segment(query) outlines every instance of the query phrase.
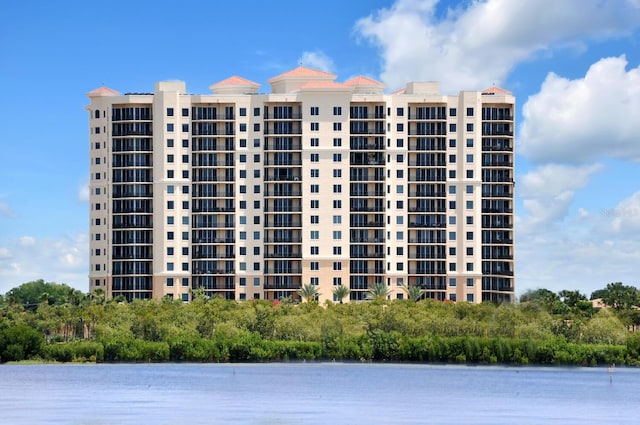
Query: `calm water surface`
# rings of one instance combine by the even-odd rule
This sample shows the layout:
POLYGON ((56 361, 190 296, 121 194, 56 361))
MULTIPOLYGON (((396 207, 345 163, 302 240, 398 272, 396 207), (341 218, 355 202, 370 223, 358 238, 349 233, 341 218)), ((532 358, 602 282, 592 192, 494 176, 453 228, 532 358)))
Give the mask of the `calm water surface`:
POLYGON ((640 424, 640 369, 619 368, 610 376, 606 368, 479 367, 382 364, 306 363, 281 363, 277 364, 259 364, 45 365, 0 365, 0 424, 265 424, 582 424, 640 424))

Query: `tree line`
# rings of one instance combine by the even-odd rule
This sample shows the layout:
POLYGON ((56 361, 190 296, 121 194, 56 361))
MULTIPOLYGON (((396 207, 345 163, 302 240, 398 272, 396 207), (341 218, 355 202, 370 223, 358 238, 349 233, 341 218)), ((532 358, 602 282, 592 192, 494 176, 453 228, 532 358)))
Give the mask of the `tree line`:
POLYGON ((618 282, 593 293, 611 308, 595 309, 586 296, 576 291, 553 292, 545 289, 529 290, 514 304, 478 304, 443 302, 425 299, 418 288, 406 288, 408 300, 385 300, 385 288, 374 288, 368 302, 343 304, 326 302, 323 306, 314 300, 313 288, 301 288, 303 304, 287 299, 274 302, 259 300, 238 302, 208 297, 196 291, 190 304, 170 299, 126 302, 116 299, 107 300, 101 291, 85 294, 63 284, 36 281, 23 284, 0 297, 0 362, 21 360, 113 362, 161 362, 165 361, 216 362, 246 362, 303 360, 404 361, 454 363, 566 365, 640 364, 640 335, 633 330, 640 324, 638 290, 618 282))

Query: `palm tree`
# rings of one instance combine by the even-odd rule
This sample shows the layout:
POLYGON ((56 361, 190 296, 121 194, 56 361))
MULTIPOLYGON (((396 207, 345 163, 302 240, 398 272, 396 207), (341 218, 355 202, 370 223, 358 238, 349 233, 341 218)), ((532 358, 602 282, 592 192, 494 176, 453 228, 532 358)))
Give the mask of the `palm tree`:
POLYGON ((386 300, 387 296, 391 293, 384 282, 375 282, 372 287, 369 288, 367 295, 367 299, 373 300, 380 301, 386 300))
POLYGON ((343 304, 343 299, 347 297, 350 293, 350 290, 346 286, 340 285, 335 287, 332 290, 334 297, 338 299, 340 304, 343 304))
POLYGON ((304 301, 315 301, 318 295, 318 291, 316 287, 312 284, 305 284, 298 290, 298 294, 303 300, 304 301))
POLYGON ((403 286, 403 290, 406 292, 408 299, 409 299, 416 302, 420 300, 425 292, 426 291, 422 289, 416 285, 410 285, 406 286, 403 286))

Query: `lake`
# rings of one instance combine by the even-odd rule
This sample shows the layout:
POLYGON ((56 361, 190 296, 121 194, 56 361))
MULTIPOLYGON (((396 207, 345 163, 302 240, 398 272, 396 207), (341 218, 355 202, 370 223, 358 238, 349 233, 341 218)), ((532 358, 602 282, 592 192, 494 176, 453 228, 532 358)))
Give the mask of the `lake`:
POLYGON ((523 367, 348 363, 274 363, 270 364, 110 364, 86 365, 0 365, 0 424, 137 424, 334 424, 637 424, 640 420, 640 369, 618 367, 612 374, 605 368, 523 367))

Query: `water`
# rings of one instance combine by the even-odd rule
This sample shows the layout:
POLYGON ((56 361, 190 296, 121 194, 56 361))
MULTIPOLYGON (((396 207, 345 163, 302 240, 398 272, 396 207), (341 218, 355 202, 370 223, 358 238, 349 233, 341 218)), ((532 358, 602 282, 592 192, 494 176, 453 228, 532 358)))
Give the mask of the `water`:
POLYGON ((390 364, 321 363, 279 363, 275 364, 222 364, 8 365, 0 366, 0 424, 115 424, 260 424, 509 424, 638 424, 640 415, 640 369, 617 368, 611 376, 605 368, 475 367, 390 364))

